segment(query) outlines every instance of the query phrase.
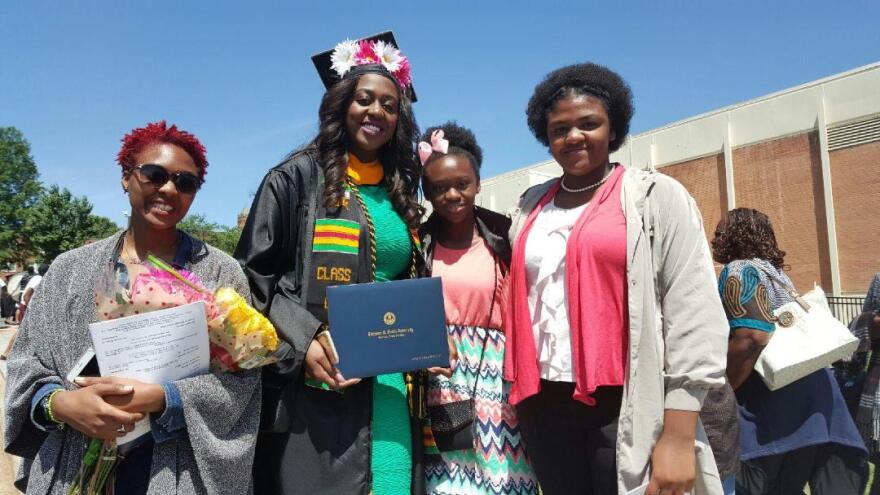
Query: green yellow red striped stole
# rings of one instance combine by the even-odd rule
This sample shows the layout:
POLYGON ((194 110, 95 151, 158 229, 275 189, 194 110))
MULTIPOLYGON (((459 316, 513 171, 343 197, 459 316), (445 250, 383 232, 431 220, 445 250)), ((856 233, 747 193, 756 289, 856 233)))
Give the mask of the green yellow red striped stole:
POLYGON ((359 223, 351 220, 324 218, 322 219, 316 219, 313 244, 313 251, 328 252, 334 252, 348 254, 358 254, 360 227, 359 223))
POLYGON ((435 455, 439 456, 440 452, 437 446, 430 423, 430 419, 424 419, 422 422, 422 433, 424 453, 427 455, 435 455))

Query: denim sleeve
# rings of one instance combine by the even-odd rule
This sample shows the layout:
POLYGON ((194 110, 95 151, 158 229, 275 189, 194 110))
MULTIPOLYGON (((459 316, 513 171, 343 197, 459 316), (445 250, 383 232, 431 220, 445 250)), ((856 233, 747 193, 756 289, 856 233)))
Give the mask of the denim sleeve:
POLYGON ((157 414, 152 414, 150 419, 153 438, 156 443, 160 443, 175 439, 179 437, 185 429, 186 425, 183 410, 181 397, 177 386, 170 382, 163 384, 166 406, 164 411, 161 415, 157 414))
POLYGON ((63 388, 59 383, 47 383, 40 387, 34 395, 31 402, 31 419, 33 423, 39 430, 46 431, 50 431, 60 429, 59 425, 46 418, 43 412, 40 408, 40 402, 54 390, 63 388))

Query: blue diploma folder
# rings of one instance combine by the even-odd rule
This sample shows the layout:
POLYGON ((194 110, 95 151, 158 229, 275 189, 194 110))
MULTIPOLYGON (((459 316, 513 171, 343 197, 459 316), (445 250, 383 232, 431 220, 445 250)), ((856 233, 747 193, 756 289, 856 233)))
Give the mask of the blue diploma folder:
POLYGON ((387 373, 411 371, 435 366, 449 367, 449 355, 442 290, 440 277, 327 287, 329 327, 339 358, 338 369, 346 379, 374 376, 387 373))

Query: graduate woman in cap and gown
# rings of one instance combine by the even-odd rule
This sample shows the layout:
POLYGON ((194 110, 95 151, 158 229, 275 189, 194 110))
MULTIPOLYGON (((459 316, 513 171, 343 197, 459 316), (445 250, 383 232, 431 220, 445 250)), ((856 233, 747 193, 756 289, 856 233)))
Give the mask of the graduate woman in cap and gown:
POLYGON ((326 88, 319 110, 319 133, 310 144, 292 153, 267 173, 256 195, 235 255, 248 275, 255 305, 267 315, 289 346, 286 359, 263 371, 263 408, 253 475, 257 494, 412 494, 424 492, 420 417, 424 415, 422 379, 416 374, 395 373, 351 381, 336 372, 325 303, 327 286, 413 278, 420 270, 418 243, 414 233, 424 211, 415 199, 421 172, 413 153, 418 132, 411 105, 414 100, 408 60, 401 54, 390 32, 366 39, 339 43, 334 49, 312 58, 326 88))

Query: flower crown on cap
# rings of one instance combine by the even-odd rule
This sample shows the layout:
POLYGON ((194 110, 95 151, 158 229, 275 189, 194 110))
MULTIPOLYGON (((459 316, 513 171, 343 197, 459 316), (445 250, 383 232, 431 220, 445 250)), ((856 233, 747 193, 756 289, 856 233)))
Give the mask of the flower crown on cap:
POLYGON ((353 67, 368 65, 381 65, 391 74, 401 88, 405 88, 412 83, 409 60, 393 45, 381 40, 367 40, 353 41, 348 39, 336 45, 331 55, 331 69, 342 79, 353 67))

